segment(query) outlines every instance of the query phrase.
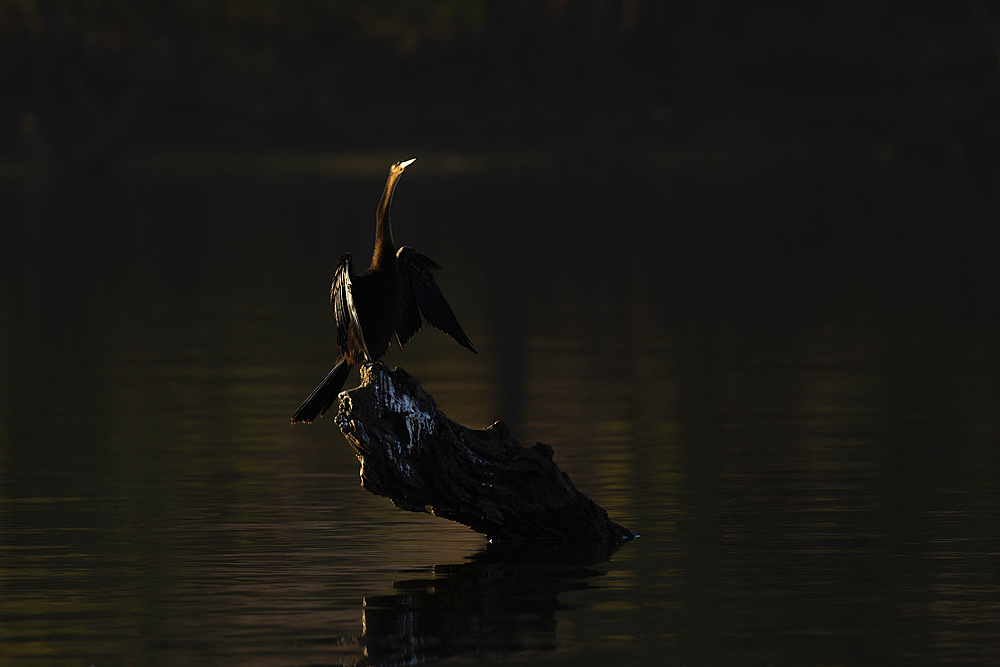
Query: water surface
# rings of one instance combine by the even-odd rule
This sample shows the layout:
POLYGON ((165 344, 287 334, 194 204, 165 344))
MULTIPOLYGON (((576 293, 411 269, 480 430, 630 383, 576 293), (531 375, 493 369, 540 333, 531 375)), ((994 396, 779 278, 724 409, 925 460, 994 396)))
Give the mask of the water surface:
POLYGON ((970 169, 860 165, 742 170, 659 168, 638 160, 606 169, 534 169, 408 169, 393 208, 396 241, 415 246, 447 268, 438 279, 480 354, 473 356, 437 332, 425 331, 386 360, 418 377, 449 417, 475 428, 503 418, 525 445, 545 441, 576 485, 642 538, 616 548, 592 544, 492 545, 462 526, 400 510, 360 489, 357 460, 330 418, 291 428, 288 417, 334 361, 326 288, 338 254, 350 250, 361 264, 370 253, 381 172, 137 174, 6 183, 0 190, 5 222, 0 293, 0 654, 7 664, 99 665, 506 664, 983 664, 1000 654, 1000 381, 997 373, 997 177, 970 169))

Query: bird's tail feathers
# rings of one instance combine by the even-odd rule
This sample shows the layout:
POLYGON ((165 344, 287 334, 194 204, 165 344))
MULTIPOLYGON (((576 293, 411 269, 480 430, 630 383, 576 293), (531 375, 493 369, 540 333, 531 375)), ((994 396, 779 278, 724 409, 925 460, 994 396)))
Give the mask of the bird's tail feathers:
POLYGON ((346 381, 352 365, 348 363, 341 357, 323 381, 317 386, 306 400, 301 404, 292 417, 291 421, 293 425, 298 422, 309 423, 322 416, 333 404, 346 381))

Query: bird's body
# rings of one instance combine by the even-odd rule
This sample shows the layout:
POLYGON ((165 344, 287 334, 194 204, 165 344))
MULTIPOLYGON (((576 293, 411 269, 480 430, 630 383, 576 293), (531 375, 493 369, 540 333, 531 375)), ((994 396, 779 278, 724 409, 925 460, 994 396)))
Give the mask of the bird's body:
POLYGON ((333 369, 293 415, 292 422, 311 422, 326 412, 335 400, 354 365, 377 360, 386 353, 393 338, 401 348, 421 327, 421 314, 431 324, 454 338, 463 347, 475 351, 436 284, 431 271, 441 269, 436 263, 406 245, 396 250, 393 242, 389 210, 395 186, 404 169, 415 160, 393 164, 376 213, 376 232, 375 247, 370 267, 359 276, 354 273, 350 253, 341 256, 331 286, 331 302, 337 327, 337 339, 340 355, 333 369))
MULTIPOLYGON (((393 336, 401 321, 403 310, 403 294, 402 285, 397 271, 374 271, 370 269, 352 280, 353 296, 365 343, 372 360, 380 358, 386 354, 393 336)), ((360 364, 366 361, 364 351, 353 329, 348 328, 349 343, 344 351, 351 364, 360 364)))

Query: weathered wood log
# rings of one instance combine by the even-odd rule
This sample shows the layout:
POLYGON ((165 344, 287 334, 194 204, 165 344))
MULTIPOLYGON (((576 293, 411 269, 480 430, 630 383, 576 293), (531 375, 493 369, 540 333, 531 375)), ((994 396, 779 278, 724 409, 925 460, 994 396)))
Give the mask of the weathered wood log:
POLYGON ((388 497, 397 507, 413 512, 427 512, 468 526, 494 540, 543 540, 598 539, 623 541, 636 537, 633 533, 610 520, 606 511, 576 489, 569 477, 554 464, 552 448, 540 442, 531 448, 522 447, 512 436, 506 425, 499 421, 484 430, 472 430, 447 418, 415 378, 398 368, 390 372, 380 361, 362 366, 360 387, 341 393, 336 422, 353 447, 361 465, 362 487, 374 494, 388 497))

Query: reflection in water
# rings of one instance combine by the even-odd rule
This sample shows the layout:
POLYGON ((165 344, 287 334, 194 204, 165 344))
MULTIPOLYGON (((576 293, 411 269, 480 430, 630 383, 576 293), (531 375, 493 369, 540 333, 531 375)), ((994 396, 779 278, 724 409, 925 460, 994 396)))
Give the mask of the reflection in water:
POLYGON ((592 566, 607 561, 617 546, 611 543, 579 541, 535 544, 490 544, 463 564, 436 566, 433 579, 407 578, 393 583, 396 594, 369 596, 364 599, 363 624, 364 665, 383 666, 418 664, 462 653, 504 654, 526 650, 553 650, 557 648, 556 634, 557 612, 568 608, 557 599, 560 593, 591 588, 590 579, 605 574, 592 566))

